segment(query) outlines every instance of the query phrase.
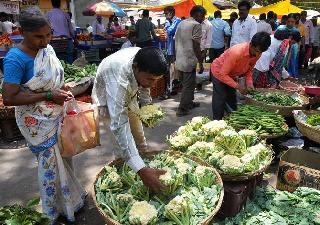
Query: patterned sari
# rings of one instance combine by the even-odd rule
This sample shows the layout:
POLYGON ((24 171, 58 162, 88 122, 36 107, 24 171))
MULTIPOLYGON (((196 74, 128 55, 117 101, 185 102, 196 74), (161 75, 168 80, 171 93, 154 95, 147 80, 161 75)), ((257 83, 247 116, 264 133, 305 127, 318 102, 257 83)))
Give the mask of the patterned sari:
MULTIPOLYGON (((16 119, 18 127, 28 143, 30 150, 37 156, 38 162, 38 175, 40 194, 42 204, 43 212, 49 217, 53 224, 59 215, 65 215, 69 221, 75 221, 74 213, 83 206, 86 195, 85 191, 78 181, 73 171, 72 158, 61 158, 58 142, 58 131, 59 125, 62 119, 62 107, 50 101, 42 101, 34 104, 19 106, 16 107, 16 119)), ((52 47, 48 45, 47 48, 39 50, 34 63, 34 74, 33 78, 23 85, 23 88, 36 92, 43 92, 62 88, 64 83, 64 76, 63 69, 60 62, 56 56, 52 47)))

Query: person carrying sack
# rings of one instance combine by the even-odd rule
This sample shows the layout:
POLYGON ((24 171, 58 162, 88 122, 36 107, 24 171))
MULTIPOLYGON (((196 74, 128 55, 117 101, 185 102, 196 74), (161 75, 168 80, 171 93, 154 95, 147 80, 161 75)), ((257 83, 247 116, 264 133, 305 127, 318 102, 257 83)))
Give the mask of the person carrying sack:
POLYGON ((59 215, 64 215, 71 222, 75 221, 74 213, 83 207, 87 193, 77 179, 73 170, 72 158, 62 158, 60 152, 58 141, 59 134, 58 129, 63 116, 63 106, 64 102, 72 99, 72 95, 64 84, 64 73, 63 68, 52 47, 48 44, 51 38, 51 28, 48 21, 38 7, 30 8, 22 12, 20 16, 21 33, 24 38, 22 42, 15 47, 11 49, 4 59, 4 73, 3 96, 4 104, 10 106, 16 106, 15 110, 16 114, 16 122, 30 149, 36 155, 38 162, 38 176, 40 195, 42 203, 42 211, 50 220, 54 225, 59 215))
POLYGON ((92 94, 93 103, 98 107, 107 107, 110 119, 109 125, 113 135, 112 140, 114 144, 115 153, 125 160, 134 172, 138 174, 145 185, 152 191, 158 192, 164 189, 159 180, 159 176, 166 171, 157 170, 147 167, 139 154, 138 149, 141 153, 147 151, 147 145, 141 121, 135 114, 139 107, 138 98, 141 105, 150 104, 151 100, 149 89, 160 78, 167 73, 168 67, 164 56, 160 48, 150 47, 142 48, 134 47, 123 49, 117 52, 104 59, 98 68, 92 94))

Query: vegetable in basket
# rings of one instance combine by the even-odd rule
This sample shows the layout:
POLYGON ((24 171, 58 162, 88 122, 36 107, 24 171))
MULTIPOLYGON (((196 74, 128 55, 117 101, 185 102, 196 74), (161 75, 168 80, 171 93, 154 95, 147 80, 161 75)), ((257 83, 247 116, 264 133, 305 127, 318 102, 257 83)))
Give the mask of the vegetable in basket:
POLYGON ((320 114, 313 114, 315 115, 311 115, 307 118, 306 123, 312 126, 319 126, 320 124, 320 114))
POLYGON ((285 106, 298 106, 302 104, 301 100, 294 98, 293 97, 286 94, 279 93, 275 92, 262 93, 258 91, 254 91, 249 94, 251 94, 253 99, 258 101, 262 101, 268 103, 266 104, 285 106))
POLYGON ((142 122, 146 127, 153 128, 162 120, 164 119, 165 114, 164 110, 160 107, 160 105, 155 104, 151 104, 142 107, 136 112, 138 116, 142 122))

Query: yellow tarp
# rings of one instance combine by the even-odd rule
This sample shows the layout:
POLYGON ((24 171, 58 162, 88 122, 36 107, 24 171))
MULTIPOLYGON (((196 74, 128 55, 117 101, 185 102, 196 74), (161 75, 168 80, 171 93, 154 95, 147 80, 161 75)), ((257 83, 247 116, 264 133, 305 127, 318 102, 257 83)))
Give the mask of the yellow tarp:
POLYGON ((211 0, 193 0, 196 5, 201 5, 207 10, 207 14, 210 15, 212 14, 217 10, 219 9, 215 6, 213 4, 211 0))
POLYGON ((290 1, 291 0, 286 0, 284 1, 283 1, 273 4, 263 7, 259 8, 255 8, 251 9, 249 14, 254 15, 259 15, 263 13, 269 13, 267 12, 272 11, 275 13, 280 16, 284 15, 288 15, 290 13, 299 13, 304 10, 300 8, 291 4, 290 1))

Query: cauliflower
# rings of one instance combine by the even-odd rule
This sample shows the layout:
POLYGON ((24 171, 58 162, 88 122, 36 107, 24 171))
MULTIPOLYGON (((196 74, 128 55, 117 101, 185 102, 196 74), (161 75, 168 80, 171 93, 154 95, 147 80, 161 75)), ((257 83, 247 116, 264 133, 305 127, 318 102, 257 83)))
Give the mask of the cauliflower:
POLYGON ((190 174, 190 179, 198 188, 202 190, 205 187, 211 187, 215 182, 215 177, 216 179, 215 173, 213 168, 204 166, 198 165, 193 173, 190 174))
POLYGON ((215 147, 213 142, 207 142, 199 141, 197 142, 188 148, 187 153, 189 155, 193 155, 200 158, 206 160, 215 150, 214 146, 215 147))
POLYGON ((173 149, 178 150, 179 150, 183 151, 187 149, 187 147, 188 147, 193 144, 193 142, 192 138, 180 135, 175 135, 177 136, 170 137, 168 140, 168 141, 173 149))
POLYGON ((218 152, 213 152, 209 158, 208 157, 208 161, 210 164, 211 165, 215 167, 220 167, 221 162, 221 158, 224 156, 224 152, 222 151, 218 152))
POLYGON ((106 174, 106 175, 102 182, 101 186, 101 190, 105 190, 103 191, 110 190, 115 190, 120 189, 123 185, 120 175, 117 172, 113 171, 108 174, 106 174))
POLYGON ((229 173, 241 173, 243 170, 243 166, 242 162, 241 162, 239 157, 232 155, 226 155, 221 159, 222 163, 222 164, 220 168, 223 171, 229 173))
POLYGON ((189 125, 184 125, 186 126, 182 126, 178 128, 177 135, 183 135, 187 136, 189 133, 193 131, 192 127, 189 125))
POLYGON ((180 174, 179 174, 173 169, 166 167, 165 167, 162 169, 166 171, 166 173, 162 175, 161 174, 159 178, 160 182, 166 186, 167 186, 166 191, 164 191, 168 194, 172 194, 173 193, 182 185, 183 181, 183 176, 180 174))
POLYGON ((126 194, 118 194, 116 198, 116 200, 121 204, 119 205, 126 206, 131 203, 134 202, 134 196, 133 196, 130 194, 124 193, 126 194))
POLYGON ((193 119, 187 123, 190 125, 194 130, 199 130, 202 126, 204 124, 210 121, 207 117, 198 116, 198 117, 191 118, 193 119))
POLYGON ((176 167, 178 171, 178 173, 182 174, 180 175, 185 175, 192 170, 192 166, 190 164, 183 162, 176 162, 176 167))
POLYGON ((178 195, 169 202, 165 207, 165 215, 169 217, 170 220, 170 214, 179 215, 180 215, 184 212, 182 211, 188 207, 188 205, 186 199, 179 195, 178 195))
POLYGON ((258 138, 258 134, 253 130, 249 130, 245 129, 240 131, 239 130, 239 135, 242 136, 246 143, 246 146, 247 148, 252 146, 256 144, 258 138))
POLYGON ((149 163, 149 167, 154 168, 154 169, 161 168, 161 161, 156 159, 154 160, 149 163))
POLYGON ((165 114, 163 110, 159 105, 155 104, 151 104, 142 107, 138 110, 137 114, 141 121, 148 127, 153 128, 164 118, 165 114))
POLYGON ((202 126, 202 130, 204 131, 205 135, 209 136, 213 136, 214 137, 220 133, 222 131, 228 128, 228 127, 227 123, 223 120, 215 120, 207 123, 202 126))
POLYGON ((132 206, 129 212, 129 220, 130 224, 137 225, 148 225, 155 224, 155 223, 157 219, 157 214, 158 214, 157 210, 154 206, 150 204, 146 201, 142 201, 140 202, 135 202, 132 206))
POLYGON ((246 144, 245 140, 235 131, 233 130, 223 130, 215 139, 215 145, 220 149, 221 149, 228 154, 233 155, 239 156, 239 157, 243 156, 246 152, 247 151, 246 144))

